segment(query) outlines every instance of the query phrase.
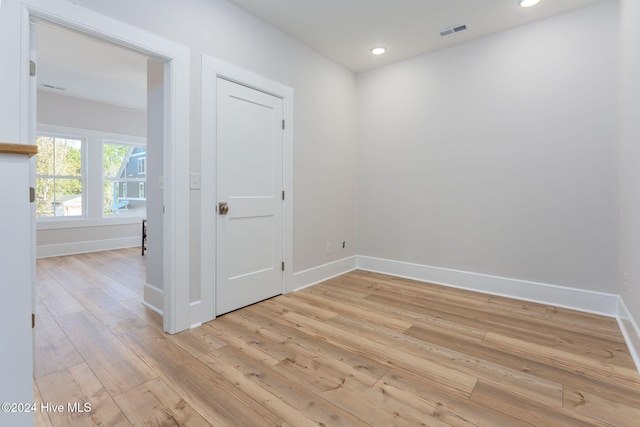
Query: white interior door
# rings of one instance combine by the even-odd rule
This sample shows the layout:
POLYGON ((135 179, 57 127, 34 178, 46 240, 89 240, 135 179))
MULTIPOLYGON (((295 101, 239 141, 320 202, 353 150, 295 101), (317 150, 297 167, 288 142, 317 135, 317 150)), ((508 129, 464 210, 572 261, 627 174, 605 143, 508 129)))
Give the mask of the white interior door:
POLYGON ((217 195, 218 199, 217 250, 216 314, 219 315, 283 293, 283 155, 283 99, 219 78, 217 82, 217 195))

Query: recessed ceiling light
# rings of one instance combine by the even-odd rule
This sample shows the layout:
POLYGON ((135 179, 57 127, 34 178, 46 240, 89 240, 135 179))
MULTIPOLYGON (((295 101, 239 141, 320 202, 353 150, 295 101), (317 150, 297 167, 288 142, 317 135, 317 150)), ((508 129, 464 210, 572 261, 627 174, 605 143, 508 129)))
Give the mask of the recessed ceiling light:
POLYGON ((519 0, 519 5, 524 8, 526 8, 534 6, 540 2, 540 0, 519 0))
POLYGON ((385 47, 379 46, 378 47, 374 47, 370 50, 372 54, 377 55, 381 55, 385 53, 387 49, 385 47))

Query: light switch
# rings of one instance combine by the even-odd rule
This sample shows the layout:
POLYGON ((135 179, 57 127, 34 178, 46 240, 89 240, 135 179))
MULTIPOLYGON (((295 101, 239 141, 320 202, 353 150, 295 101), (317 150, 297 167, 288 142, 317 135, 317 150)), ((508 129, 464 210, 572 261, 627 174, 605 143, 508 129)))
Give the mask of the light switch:
POLYGON ((190 176, 190 189, 200 189, 201 187, 201 175, 198 173, 191 173, 190 176))

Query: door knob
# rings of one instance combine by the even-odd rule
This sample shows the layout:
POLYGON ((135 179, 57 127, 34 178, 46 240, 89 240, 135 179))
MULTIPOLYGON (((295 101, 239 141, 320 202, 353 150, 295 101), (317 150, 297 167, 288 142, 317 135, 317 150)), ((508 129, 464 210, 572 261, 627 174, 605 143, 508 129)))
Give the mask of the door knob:
POLYGON ((229 208, 227 202, 220 202, 218 211, 220 215, 226 215, 228 212, 229 208))

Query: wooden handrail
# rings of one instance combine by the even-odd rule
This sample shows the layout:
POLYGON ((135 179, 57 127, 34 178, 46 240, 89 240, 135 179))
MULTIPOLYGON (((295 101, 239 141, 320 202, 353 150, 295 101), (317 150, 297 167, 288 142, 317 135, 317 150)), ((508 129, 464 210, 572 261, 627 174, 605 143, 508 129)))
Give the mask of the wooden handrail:
POLYGON ((0 143, 0 154, 11 154, 26 155, 31 157, 37 154, 38 150, 36 145, 17 144, 7 143, 0 143))

